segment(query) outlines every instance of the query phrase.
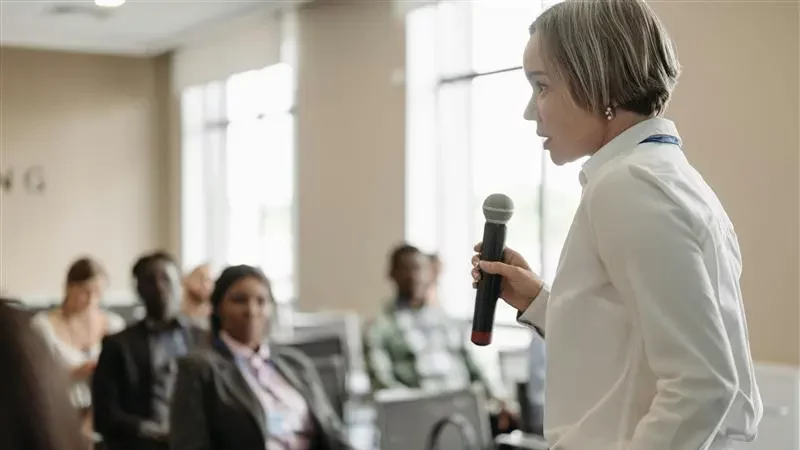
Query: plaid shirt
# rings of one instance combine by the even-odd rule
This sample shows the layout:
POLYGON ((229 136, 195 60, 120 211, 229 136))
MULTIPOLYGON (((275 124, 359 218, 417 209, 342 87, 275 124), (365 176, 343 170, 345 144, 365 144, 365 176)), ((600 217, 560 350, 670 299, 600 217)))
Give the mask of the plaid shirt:
POLYGON ((483 384, 489 394, 493 391, 466 347, 466 328, 449 317, 438 306, 428 305, 415 309, 398 305, 397 301, 389 303, 367 328, 364 339, 366 362, 374 390, 404 387, 430 389, 461 388, 476 382, 483 384))

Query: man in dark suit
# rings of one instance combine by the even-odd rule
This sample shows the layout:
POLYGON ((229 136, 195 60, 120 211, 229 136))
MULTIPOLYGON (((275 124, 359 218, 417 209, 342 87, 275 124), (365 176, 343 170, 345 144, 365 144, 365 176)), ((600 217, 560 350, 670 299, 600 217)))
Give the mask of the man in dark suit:
POLYGON ((92 382, 95 430, 102 436, 108 450, 168 450, 169 404, 177 371, 176 360, 192 349, 208 342, 207 334, 179 315, 181 295, 181 277, 178 266, 168 254, 158 252, 141 257, 132 268, 137 291, 146 309, 146 317, 117 334, 107 337, 104 341, 92 382))

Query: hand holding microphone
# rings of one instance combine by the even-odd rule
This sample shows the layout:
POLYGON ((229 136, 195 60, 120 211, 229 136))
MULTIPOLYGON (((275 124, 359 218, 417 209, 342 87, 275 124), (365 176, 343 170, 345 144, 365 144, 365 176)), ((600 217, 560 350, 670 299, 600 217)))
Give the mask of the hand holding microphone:
POLYGON ((518 311, 524 311, 538 294, 542 288, 542 283, 532 271, 527 263, 518 253, 505 248, 506 224, 513 214, 513 202, 507 196, 500 194, 493 194, 484 201, 483 210, 486 220, 483 241, 474 248, 481 254, 473 257, 473 284, 477 289, 472 328, 471 341, 476 345, 484 346, 491 343, 494 318, 497 299, 501 297, 518 311))
POLYGON ((500 296, 507 303, 518 311, 524 311, 529 307, 532 301, 539 293, 543 286, 542 282, 532 270, 526 260, 517 252, 509 248, 504 249, 503 260, 495 262, 489 261, 481 261, 480 254, 483 243, 477 243, 474 248, 477 253, 472 258, 472 268, 473 287, 476 287, 482 276, 481 272, 488 274, 495 274, 502 277, 500 296))

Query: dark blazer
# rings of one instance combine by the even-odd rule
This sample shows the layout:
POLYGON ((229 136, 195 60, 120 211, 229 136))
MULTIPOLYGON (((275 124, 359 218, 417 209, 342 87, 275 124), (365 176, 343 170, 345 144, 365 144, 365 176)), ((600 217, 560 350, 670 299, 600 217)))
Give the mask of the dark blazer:
MULTIPOLYGON (((267 432, 263 407, 239 370, 229 349, 218 339, 210 349, 193 353, 179 361, 178 377, 173 398, 170 431, 171 450, 264 450, 267 432)), ((271 350, 271 358, 277 369, 286 379, 306 400, 316 431, 311 440, 311 450, 340 450, 351 449, 345 438, 342 424, 327 399, 317 372, 309 359, 294 349, 274 346, 271 350)))
MULTIPOLYGON (((118 333, 105 338, 92 381, 92 389, 94 420, 94 429, 103 437, 106 447, 110 450, 137 450, 149 448, 159 448, 152 442, 143 438, 140 433, 141 422, 152 419, 152 403, 153 373, 148 328, 143 320, 118 333)), ((198 328, 186 325, 187 344, 190 350, 202 346, 207 346, 209 338, 206 332, 198 328)))

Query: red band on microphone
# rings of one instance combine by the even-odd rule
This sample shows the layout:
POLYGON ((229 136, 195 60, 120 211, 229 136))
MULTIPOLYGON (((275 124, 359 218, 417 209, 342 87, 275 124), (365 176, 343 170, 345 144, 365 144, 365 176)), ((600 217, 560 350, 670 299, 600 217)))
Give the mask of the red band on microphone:
POLYGON ((492 332, 473 331, 471 334, 471 342, 476 345, 481 346, 485 346, 490 344, 492 340, 492 332))

